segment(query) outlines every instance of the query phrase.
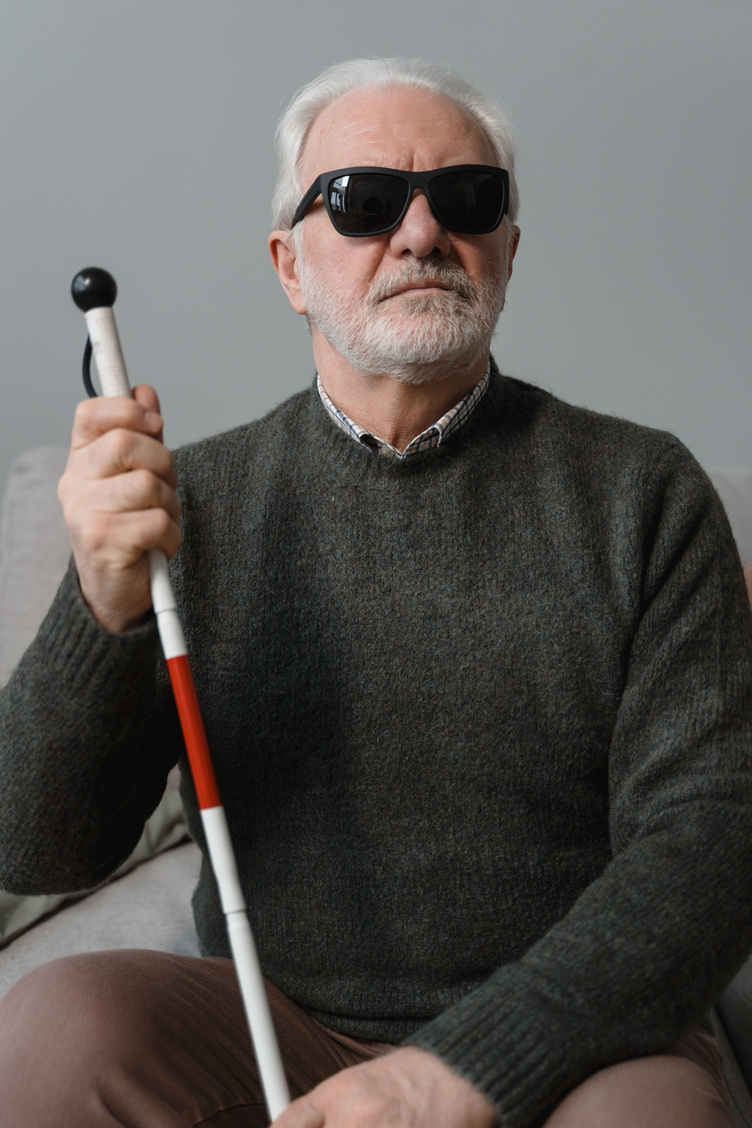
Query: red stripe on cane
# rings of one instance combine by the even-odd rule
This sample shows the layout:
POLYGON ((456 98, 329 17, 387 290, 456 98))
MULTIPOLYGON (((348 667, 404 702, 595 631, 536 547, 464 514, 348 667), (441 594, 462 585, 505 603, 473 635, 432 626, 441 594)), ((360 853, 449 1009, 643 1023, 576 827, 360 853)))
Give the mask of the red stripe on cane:
POLYGON ((187 654, 166 660, 168 667, 199 805, 200 809, 221 806, 221 801, 191 671, 187 654))

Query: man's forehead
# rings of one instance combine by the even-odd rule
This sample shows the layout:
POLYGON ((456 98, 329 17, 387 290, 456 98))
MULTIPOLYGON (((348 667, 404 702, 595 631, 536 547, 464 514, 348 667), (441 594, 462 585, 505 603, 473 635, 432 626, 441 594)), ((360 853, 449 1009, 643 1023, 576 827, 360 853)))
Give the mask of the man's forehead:
POLYGON ((418 165, 429 161, 428 168, 451 163, 497 163, 486 137, 471 116, 444 95, 414 86, 396 86, 382 89, 360 89, 347 93, 325 108, 312 125, 303 150, 301 167, 306 177, 312 179, 322 171, 352 165, 385 164, 394 167, 411 167, 414 159, 418 165))

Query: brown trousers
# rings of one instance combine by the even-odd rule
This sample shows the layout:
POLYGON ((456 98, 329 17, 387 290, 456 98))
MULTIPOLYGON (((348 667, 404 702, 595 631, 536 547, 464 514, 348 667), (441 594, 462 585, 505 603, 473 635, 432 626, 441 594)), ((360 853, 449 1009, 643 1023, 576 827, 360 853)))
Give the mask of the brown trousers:
MULTIPOLYGON (((65 957, 37 969, 16 984, 0 1004, 0 1118, 3 1128, 169 1128, 247 1128, 266 1125, 267 1120, 233 968, 230 960, 193 958, 152 951, 124 950, 65 957)), ((726 1100, 721 1061, 711 1036, 698 1032, 676 1044, 669 1053, 624 1062, 598 1072, 568 1095, 543 1128, 736 1128, 726 1100)), ((391 1047, 379 1042, 360 1042, 327 1030, 269 984, 270 1001, 292 1098, 306 1093, 334 1072, 385 1053, 391 1047)))

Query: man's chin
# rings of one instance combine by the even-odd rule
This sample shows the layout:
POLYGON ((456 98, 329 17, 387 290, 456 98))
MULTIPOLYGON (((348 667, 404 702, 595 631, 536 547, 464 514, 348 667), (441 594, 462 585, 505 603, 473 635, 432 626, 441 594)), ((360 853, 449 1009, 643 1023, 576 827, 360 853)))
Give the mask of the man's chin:
POLYGON ((381 316, 391 318, 400 316, 411 318, 422 316, 444 317, 468 309, 467 301, 454 291, 432 288, 403 291, 386 299, 380 304, 379 311, 381 316))
POLYGON ((355 367, 365 376, 386 375, 400 383, 415 385, 441 381, 476 363, 479 357, 488 351, 488 342, 466 337, 459 339, 441 331, 442 325, 436 326, 436 332, 427 332, 424 324, 421 332, 412 333, 408 330, 393 335, 391 342, 381 338, 378 349, 358 350, 361 355, 350 357, 355 367))

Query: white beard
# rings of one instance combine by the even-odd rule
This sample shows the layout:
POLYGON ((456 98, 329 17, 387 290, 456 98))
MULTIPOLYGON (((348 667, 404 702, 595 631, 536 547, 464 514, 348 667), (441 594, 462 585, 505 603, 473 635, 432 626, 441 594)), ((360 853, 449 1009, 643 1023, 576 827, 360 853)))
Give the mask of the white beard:
POLYGON ((474 363, 488 348, 505 299, 506 269, 487 279, 481 287, 474 285, 462 267, 437 260, 416 259, 371 285, 365 299, 342 297, 328 289, 316 270, 304 260, 301 239, 298 248, 299 280, 310 324, 364 377, 386 375, 402 383, 415 385, 441 380, 474 363), (393 293, 399 288, 426 280, 437 282, 449 288, 400 296, 393 293))

